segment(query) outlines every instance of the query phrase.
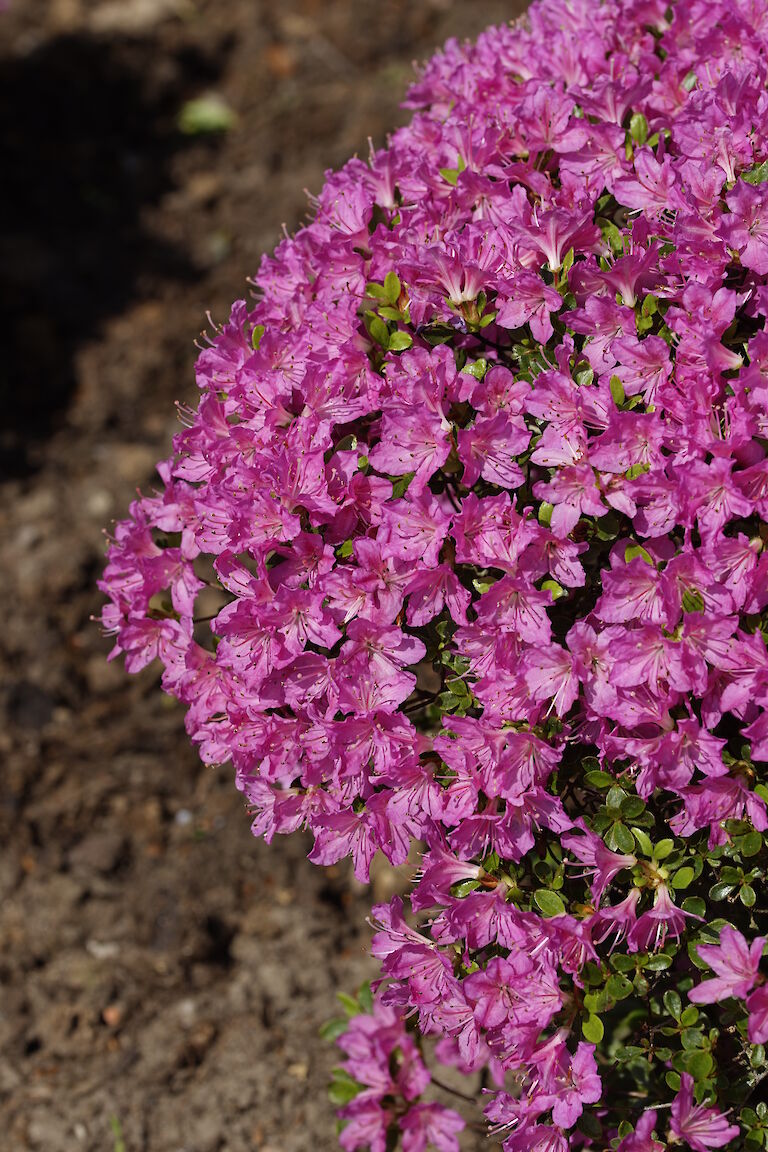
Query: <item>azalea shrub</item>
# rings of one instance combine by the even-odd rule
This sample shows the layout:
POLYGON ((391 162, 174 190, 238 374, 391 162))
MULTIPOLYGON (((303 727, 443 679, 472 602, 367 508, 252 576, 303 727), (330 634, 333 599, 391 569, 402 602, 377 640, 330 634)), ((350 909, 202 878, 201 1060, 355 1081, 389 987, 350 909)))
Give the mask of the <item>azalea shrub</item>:
POLYGON ((317 865, 350 859, 363 882, 377 851, 394 865, 421 858, 410 894, 374 909, 373 949, 382 977, 330 1030, 343 1052, 333 1081, 344 1149, 456 1152, 465 1123, 487 1122, 506 1152, 747 1148, 768 1145, 767 811, 768 789, 768 4, 763 0, 540 0, 520 24, 487 30, 473 47, 452 42, 425 67, 407 99, 414 118, 382 148, 328 176, 310 223, 261 262, 255 299, 238 303, 198 356, 200 400, 161 466, 159 490, 136 500, 109 547, 103 619, 132 672, 160 658, 163 688, 185 704, 187 729, 206 764, 232 763, 259 837, 309 829, 317 865), (477 1117, 441 1088, 434 1061, 477 1098, 477 1117))

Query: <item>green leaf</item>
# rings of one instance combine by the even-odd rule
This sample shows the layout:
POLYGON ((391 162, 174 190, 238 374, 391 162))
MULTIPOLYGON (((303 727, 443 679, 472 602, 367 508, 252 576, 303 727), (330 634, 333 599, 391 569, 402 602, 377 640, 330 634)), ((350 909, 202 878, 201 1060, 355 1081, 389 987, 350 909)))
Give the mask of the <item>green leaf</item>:
POLYGON ((178 119, 178 127, 184 135, 198 135, 224 133, 230 130, 236 122, 236 115, 221 96, 215 93, 208 93, 185 103, 181 108, 178 119))
POLYGON ((735 885, 722 882, 716 882, 709 890, 709 898, 717 902, 725 899, 734 891, 735 885))
POLYGON ((634 113, 631 118, 629 130, 631 138, 641 147, 646 142, 649 132, 649 127, 646 117, 641 113, 634 113))
POLYGON ((555 506, 545 501, 540 504, 538 512, 538 519, 541 524, 548 527, 551 521, 551 517, 555 506))
POLYGON ((113 1115, 110 1119, 110 1126, 114 1139, 113 1152, 126 1152, 126 1146, 123 1138, 122 1127, 119 1118, 113 1115))
POLYGON ((402 498, 407 490, 415 474, 412 471, 411 473, 407 473, 395 480, 393 484, 393 498, 398 499, 402 498))
POLYGON ((403 318, 400 310, 388 304, 379 306, 378 313, 382 318, 398 322, 403 318))
POLYGON ((653 848, 651 840, 647 833, 637 827, 633 827, 632 832, 642 853, 649 858, 653 855, 653 848))
POLYGON ((451 894, 458 898, 463 898, 480 887, 480 883, 478 880, 466 879, 451 886, 451 894))
POLYGON ((595 530, 599 540, 606 541, 614 540, 618 536, 621 526, 618 516, 613 512, 609 512, 604 516, 600 517, 595 520, 595 530))
POLYGON ((582 1021, 582 1032, 584 1039, 593 1044, 599 1044, 604 1035, 604 1028, 603 1023, 599 1016, 591 1014, 582 1021))
POLYGON ((652 557, 648 551, 638 543, 632 543, 627 546, 625 550, 624 557, 625 563, 629 563, 633 559, 639 557, 652 566, 654 566, 652 557))
POLYGON ((332 1072, 333 1080, 327 1093, 331 1102, 335 1107, 343 1107, 356 1097, 363 1089, 363 1085, 357 1083, 343 1068, 335 1068, 332 1072))
POLYGON ((606 805, 610 808, 617 810, 621 810, 621 805, 628 796, 622 787, 614 782, 606 797, 606 805))
POLYGON ((373 993, 370 980, 362 985, 358 992, 358 1001, 364 1012, 369 1014, 373 1012, 373 993))
POLYGON ((631 795, 621 802, 621 811, 624 819, 630 821, 640 816, 645 809, 645 803, 640 797, 631 795))
POLYGON ((551 592, 553 602, 569 594, 555 579, 548 578, 543 581, 541 585, 541 591, 545 590, 551 592))
POLYGON ((699 1012, 695 1005, 687 1005, 680 1016, 680 1022, 683 1027, 690 1028, 699 1018, 699 1012))
POLYGON ((386 296, 392 305, 396 305, 399 299, 401 292, 401 282, 396 273, 392 269, 385 277, 383 286, 386 296))
POLYGON ((413 343, 413 338, 409 333, 400 330, 391 334, 389 338, 388 347, 390 351, 402 351, 411 347, 413 343))
POLYGON ((686 75, 682 81, 681 86, 685 91, 690 92, 695 86, 697 82, 697 77, 695 71, 691 70, 686 75))
POLYGON ((622 1000, 632 994, 633 990, 633 983, 626 976, 619 974, 611 975, 605 985, 606 992, 611 999, 616 1000, 622 1000))
POLYGON ((599 965, 589 960, 582 970, 582 976, 585 982, 589 985, 595 987, 602 985, 603 981, 603 975, 602 970, 599 965))
POLYGON ((351 1017, 360 1014, 360 1006, 357 999, 344 992, 337 992, 337 998, 346 1012, 347 1016, 351 1017))
POLYGON ((742 856, 749 858, 759 853, 763 845, 763 838, 760 832, 753 831, 737 839, 737 846, 742 856))
POLYGON ((614 222, 603 220, 598 220, 604 240, 608 243, 611 249, 614 254, 620 254, 623 250, 623 237, 621 232, 614 222))
POLYGON ((265 326, 257 324, 254 327, 251 334, 251 343, 254 350, 258 350, 260 344, 265 332, 265 326))
POLYGON ((757 185, 768 181, 768 160, 766 160, 747 171, 741 174, 741 178, 746 182, 753 185, 757 185))
POLYGON ((452 678, 446 681, 446 687, 451 694, 462 697, 470 696, 469 690, 464 680, 460 678, 452 678))
POLYGON ((329 1042, 333 1042, 347 1030, 348 1024, 347 1019, 335 1018, 325 1022, 319 1029, 319 1034, 322 1039, 329 1042))
POLYGON ((468 363, 462 370, 465 374, 470 374, 478 380, 482 380, 487 372, 488 366, 487 360, 482 358, 468 363))
POLYGON ((603 1134, 603 1128, 598 1118, 590 1113, 584 1111, 578 1121, 578 1129, 582 1132, 596 1140, 600 1140, 603 1134))
POLYGON ((695 878, 695 873, 693 867, 686 866, 679 869, 672 878, 672 887, 679 890, 688 887, 695 878))
POLYGON ((682 904, 682 910, 698 917, 704 918, 706 914, 706 903, 701 897, 694 896, 685 898, 682 904))
POLYGON ((687 948, 688 955, 695 967, 701 970, 708 969, 708 964, 700 958, 697 951, 695 942, 689 941, 687 948))
POLYGON ((744 884, 740 890, 739 894, 739 898, 742 904, 746 907, 753 907, 756 902, 756 894, 754 888, 748 884, 744 884))
POLYGON ((632 833, 624 823, 618 822, 612 826, 606 838, 606 842, 613 850, 630 855, 633 851, 635 842, 632 833))
POLYGON ((633 971, 636 965, 634 957, 619 953, 615 953, 610 960, 612 966, 619 972, 624 972, 633 971))
POLYGON ((594 788, 603 789, 611 787, 615 781, 612 775, 604 771, 598 769, 587 772, 584 777, 585 783, 594 788))
POLYGON ((643 968, 650 971, 660 971, 667 970, 672 965, 672 958, 664 953, 656 953, 648 958, 643 964, 643 968))
POLYGON ((688 1073, 696 1080, 706 1079, 712 1071, 714 1066, 713 1058, 709 1052, 701 1051, 696 1051, 688 1053, 685 1061, 688 1073))
POLYGON ((704 611, 705 603, 703 596, 696 588, 687 588, 684 592, 682 598, 682 608, 685 613, 700 613, 704 611))
POLYGON ((366 284, 366 294, 370 297, 380 300, 387 300, 388 298, 387 293, 383 285, 375 282, 370 282, 366 284))
POLYGON ((668 857, 674 851, 675 845, 675 841, 669 838, 665 838, 657 842, 654 846, 654 856, 656 860, 660 861, 668 857))
POLYGON ((566 909, 563 901, 559 895, 547 889, 539 889, 534 892, 533 898, 534 902, 544 916, 550 918, 564 913, 566 909))
POLYGON ((365 312, 365 321, 366 327, 372 339, 386 350, 389 346, 390 334, 386 323, 378 316, 372 312, 365 312))
POLYGON ((675 1019, 679 1019, 682 1011, 682 1003, 679 994, 673 990, 668 990, 664 993, 663 1002, 666 1009, 675 1019))

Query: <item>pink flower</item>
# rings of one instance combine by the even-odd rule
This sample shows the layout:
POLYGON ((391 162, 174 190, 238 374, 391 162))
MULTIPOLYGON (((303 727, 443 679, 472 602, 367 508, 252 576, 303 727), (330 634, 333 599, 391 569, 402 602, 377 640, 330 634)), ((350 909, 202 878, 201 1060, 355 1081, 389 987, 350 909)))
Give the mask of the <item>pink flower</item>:
POLYGON ((378 540, 387 546, 387 553, 397 559, 405 561, 421 560, 426 567, 436 567, 440 549, 452 520, 429 491, 388 503, 385 511, 378 540))
POLYGON ((602 501, 593 469, 585 464, 565 466, 547 483, 537 483, 534 487, 534 494, 540 499, 553 504, 554 508, 551 518, 551 527, 554 534, 561 537, 567 536, 575 526, 582 515, 593 516, 601 516, 605 514, 606 508, 602 501))
POLYGON ((657 1115, 656 1110, 645 1110, 636 1124, 634 1132, 624 1138, 618 1146, 617 1152, 663 1152, 665 1145, 661 1142, 653 1138, 653 1132, 656 1125, 657 1115))
POLYGON ((551 699, 556 713, 560 717, 565 716, 578 696, 579 688, 579 669, 572 655, 566 650, 554 644, 547 647, 529 649, 523 659, 524 673, 526 684, 534 699, 542 701, 551 699))
POLYGON ((458 455, 464 466, 463 483, 470 488, 481 475, 490 482, 508 489, 515 489, 523 483, 524 476, 516 459, 528 446, 530 434, 522 418, 509 418, 499 411, 494 417, 476 422, 474 426, 458 433, 458 455))
POLYGON ((430 475, 447 460, 450 450, 450 442, 448 436, 450 425, 446 419, 436 414, 417 414, 410 410, 402 410, 385 415, 382 428, 383 436, 381 441, 371 452, 370 459, 372 466, 381 472, 396 475, 414 473, 412 484, 414 494, 424 491, 430 475))
POLYGON ((375 1100, 363 1098, 353 1101, 341 1110, 340 1117, 347 1122, 339 1136, 339 1143, 346 1152, 353 1152, 357 1149, 367 1149, 371 1152, 386 1152, 388 1129, 394 1118, 393 1113, 385 1109, 375 1100))
MULTIPOLYGON (((598 1050, 579 1040, 595 972, 653 951, 646 973, 661 992, 686 975, 683 938, 694 919, 678 904, 694 852, 708 858, 695 894, 705 894, 734 850, 747 875, 754 834, 768 827, 762 780, 768 755, 768 547, 768 184, 762 179, 768 148, 768 1, 534 0, 523 23, 488 31, 474 46, 454 40, 425 66, 409 98, 417 114, 381 148, 327 176, 310 221, 261 262, 253 305, 238 302, 198 358, 199 401, 158 470, 158 490, 136 499, 108 545, 103 622, 134 672, 158 659, 163 689, 184 705, 189 736, 207 764, 231 763, 257 836, 307 831, 316 864, 350 861, 364 884, 377 852, 398 866, 419 851, 424 868, 408 899, 379 910, 373 949, 383 980, 372 1011, 350 1023, 341 1045, 352 1098, 342 1111, 344 1147, 455 1152, 461 1119, 422 1097, 429 1081, 419 1042, 467 1074, 488 1068, 500 1092, 488 1109, 508 1152, 571 1152, 616 1142, 624 1152, 659 1152, 655 1111, 631 1093, 612 1059, 616 1019, 626 1019, 628 1049, 640 1040, 634 1016, 606 1011, 598 1050), (667 862, 649 859, 669 839, 667 862)), ((716 1024, 723 999, 739 998, 751 1043, 768 1043, 768 992, 759 967, 763 943, 728 927, 699 953, 709 972, 690 992, 716 1024)), ((682 1078, 668 1138, 696 1149, 721 1147, 736 1130, 712 1102, 695 1106, 691 1078, 682 1078)), ((742 1092, 728 1044, 711 1049, 723 1107, 742 1092)), ((661 1100, 682 1040, 664 1036, 672 1056, 648 1062, 647 1100, 661 1100)), ((749 907, 729 904, 745 932, 749 907)))
POLYGON ((614 185, 614 193, 622 203, 631 208, 640 208, 657 211, 682 207, 683 203, 681 194, 676 185, 679 178, 673 165, 671 157, 667 156, 660 160, 656 159, 649 148, 643 148, 636 156, 634 162, 634 171, 632 175, 619 178, 614 185))
POLYGON ((568 1065, 565 1061, 564 1076, 561 1071, 552 1090, 552 1117, 554 1125, 566 1129, 572 1127, 582 1114, 585 1104, 599 1102, 602 1094, 602 1084, 595 1059, 593 1045, 580 1042, 568 1065))
POLYGON ((726 199, 730 213, 722 217, 721 232, 728 245, 738 252, 743 265, 761 275, 768 273, 768 199, 764 187, 751 185, 739 179, 726 199))
POLYGON ((493 618, 497 624, 530 643, 546 643, 550 636, 550 624, 546 609, 553 603, 549 591, 540 591, 530 586, 529 582, 519 577, 504 576, 494 584, 490 590, 484 593, 477 602, 478 620, 482 623, 493 618))
POLYGON ((621 941, 628 937, 637 921, 637 907, 642 894, 640 889, 633 887, 625 898, 617 904, 612 906, 606 906, 596 912, 592 922, 593 926, 593 937, 598 944, 612 937, 611 952, 615 949, 621 941))
POLYGON ((402 1135, 402 1144, 403 1152, 424 1152, 428 1144, 440 1152, 459 1152, 458 1133, 465 1129, 466 1123, 458 1113, 438 1103, 421 1103, 408 1110, 399 1122, 402 1135))
POLYGON ((673 902, 668 887, 664 884, 660 884, 655 891, 653 907, 640 916, 628 934, 628 948, 630 952, 641 951, 654 951, 662 947, 668 937, 678 940, 684 929, 686 918, 699 918, 678 908, 673 902))
POLYGON ((446 604, 453 620, 457 623, 467 624, 466 610, 471 600, 471 594, 459 581, 454 572, 447 565, 441 565, 437 568, 416 572, 406 586, 405 591, 408 597, 408 605, 406 615, 409 626, 416 627, 426 623, 435 616, 440 614, 446 604))
POLYGON ((587 866, 582 874, 592 876, 591 890, 593 900, 597 906, 606 889, 622 869, 631 868, 637 864, 637 858, 632 854, 621 854, 613 852, 607 848, 602 839, 586 827, 583 820, 577 819, 578 833, 568 833, 561 838, 561 844, 587 866))
POLYGON ((513 279, 504 289, 505 298, 497 300, 498 309, 497 322, 503 327, 512 329, 520 327, 527 321, 534 339, 543 343, 548 341, 553 331, 550 315, 561 310, 563 303, 562 297, 556 290, 545 283, 537 273, 522 271, 515 275, 513 279))
POLYGON ((757 936, 749 945, 743 935, 730 925, 726 925, 721 929, 719 945, 700 944, 697 948, 698 955, 717 975, 697 985, 687 994, 693 1003, 716 1003, 731 996, 744 1000, 755 984, 766 938, 757 936))
POLYGON ((746 1006, 749 1013, 748 1030, 748 1036, 751 1044, 764 1044, 768 1042, 768 984, 763 984, 750 994, 746 1001, 746 1006))
POLYGON ((590 216, 577 214, 556 208, 536 215, 530 224, 521 228, 522 245, 527 251, 523 259, 524 267, 539 267, 540 257, 544 257, 550 271, 557 271, 560 267, 564 256, 571 247, 577 246, 583 251, 599 251, 604 247, 600 230, 594 225, 590 216))
POLYGON ((682 1073, 680 1090, 672 1104, 670 1115, 670 1131, 674 1137, 686 1143, 695 1152, 705 1152, 709 1149, 723 1147, 741 1132, 737 1124, 729 1124, 725 1116, 715 1108, 704 1105, 693 1105, 693 1078, 687 1073, 682 1073))

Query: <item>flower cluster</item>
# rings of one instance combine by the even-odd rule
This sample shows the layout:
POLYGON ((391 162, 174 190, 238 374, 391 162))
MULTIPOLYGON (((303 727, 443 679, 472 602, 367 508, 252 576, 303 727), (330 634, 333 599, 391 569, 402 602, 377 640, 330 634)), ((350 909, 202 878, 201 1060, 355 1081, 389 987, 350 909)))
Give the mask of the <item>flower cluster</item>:
POLYGON ((337 1037, 346 1059, 334 1071, 330 1093, 332 1101, 340 1106, 339 1115, 344 1124, 339 1140, 345 1152, 352 1152, 361 1146, 370 1148, 372 1152, 387 1152, 389 1135, 397 1132, 403 1152, 422 1152, 428 1145, 440 1152, 459 1152, 458 1134, 465 1128, 465 1121, 455 1110, 435 1101, 427 1101, 422 1098, 432 1079, 417 1044, 397 1012, 372 996, 369 987, 365 987, 357 998, 340 996, 351 1020, 330 1021, 323 1031, 327 1038, 337 1037))
POLYGON ((361 1093, 345 1107, 344 1147, 451 1146, 455 1137, 443 1113, 391 1108, 390 1098, 416 1099, 421 1037, 433 1036, 442 1060, 491 1078, 484 1110, 511 1152, 593 1147, 648 1152, 669 1137, 697 1150, 724 1146, 740 1132, 751 1149, 768 1144, 768 1116, 758 1086, 767 1073, 768 989, 759 964, 768 930, 765 766, 768 753, 768 2, 749 0, 536 0, 523 24, 486 31, 474 46, 451 43, 428 64, 408 98, 414 117, 384 148, 328 177, 311 222, 261 263, 256 303, 240 301, 197 360, 201 400, 159 471, 163 488, 136 501, 110 546, 103 620, 133 671, 160 657, 164 689, 185 703, 188 732, 208 764, 232 762, 259 836, 310 829, 319 865, 350 857, 362 881, 377 850, 399 865, 419 841, 423 865, 409 901, 377 908, 374 947, 384 979, 377 1016, 350 1032, 347 1072, 361 1093))

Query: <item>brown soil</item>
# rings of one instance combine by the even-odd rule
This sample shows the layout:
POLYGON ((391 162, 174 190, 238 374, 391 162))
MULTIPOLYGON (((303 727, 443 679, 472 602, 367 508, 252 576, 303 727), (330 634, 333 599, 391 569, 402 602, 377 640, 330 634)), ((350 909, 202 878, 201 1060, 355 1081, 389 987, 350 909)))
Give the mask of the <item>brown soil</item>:
POLYGON ((411 73, 410 61, 427 55, 449 35, 469 35, 520 10, 514 0, 281 0, 272 7, 258 0, 13 0, 0 19, 0 126, 4 210, 0 219, 0 300, 3 316, 0 533, 6 617, 2 630, 0 828, 0 1149, 48 1152, 300 1152, 335 1148, 333 1110, 324 1092, 334 1053, 316 1035, 321 1021, 335 1014, 335 990, 353 988, 371 973, 365 919, 371 899, 342 868, 321 871, 304 860, 308 845, 298 836, 267 847, 253 839, 229 770, 204 770, 186 741, 181 710, 161 695, 154 669, 132 679, 105 659, 109 646, 90 619, 101 603, 95 585, 104 552, 102 526, 123 514, 136 486, 147 487, 176 427, 173 400, 194 402, 193 343, 209 309, 222 320, 284 224, 293 229, 306 214, 305 188, 318 190, 323 174, 403 119, 397 107, 411 73), (235 126, 222 136, 184 137, 175 126, 184 101, 215 89, 238 115, 235 126))

